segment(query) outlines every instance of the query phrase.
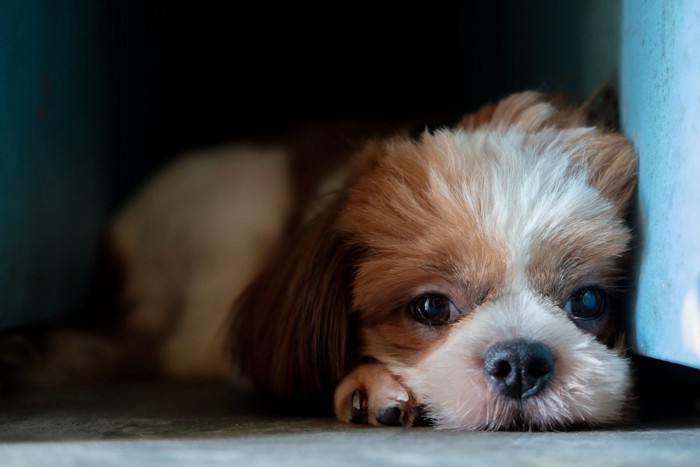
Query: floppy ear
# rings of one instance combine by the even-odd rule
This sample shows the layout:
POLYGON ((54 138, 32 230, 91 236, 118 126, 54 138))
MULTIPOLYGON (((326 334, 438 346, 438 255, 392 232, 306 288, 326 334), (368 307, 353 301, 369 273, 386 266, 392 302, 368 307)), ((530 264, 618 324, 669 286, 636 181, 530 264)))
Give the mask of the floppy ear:
POLYGON ((515 128, 527 133, 536 132, 548 127, 567 128, 585 126, 586 122, 586 116, 580 106, 573 106, 567 103, 565 99, 534 91, 527 91, 509 96, 494 104, 489 104, 480 108, 477 112, 466 115, 458 122, 457 127, 469 131, 480 129, 497 130, 505 130, 509 128, 515 128))
POLYGON ((257 387, 272 394, 280 401, 311 402, 321 396, 331 396, 336 385, 345 374, 348 356, 346 352, 351 302, 351 287, 355 252, 351 250, 335 230, 334 225, 337 214, 335 209, 329 209, 286 241, 268 267, 244 292, 233 306, 229 339, 234 360, 240 362, 242 371, 250 376, 257 387))
POLYGON ((513 127, 525 132, 535 132, 550 127, 558 128, 595 127, 611 130, 618 130, 617 97, 611 86, 606 83, 601 86, 585 101, 561 94, 547 94, 535 91, 528 91, 511 95, 494 104, 485 105, 473 113, 463 116, 457 126, 462 129, 470 131, 481 128, 501 130, 513 127))
POLYGON ((637 164, 636 155, 632 145, 624 135, 618 133, 595 131, 593 135, 584 137, 585 139, 573 161, 573 170, 587 170, 590 184, 615 206, 618 212, 624 216, 629 209, 637 178, 637 164))
POLYGON ((585 142, 574 159, 574 167, 583 166, 587 172, 590 184, 615 206, 618 212, 624 216, 628 213, 632 196, 635 190, 638 170, 636 153, 629 139, 619 131, 619 104, 616 93, 608 83, 604 83, 585 101, 578 104, 568 104, 578 116, 581 121, 580 126, 588 127, 588 134, 585 138, 585 142))

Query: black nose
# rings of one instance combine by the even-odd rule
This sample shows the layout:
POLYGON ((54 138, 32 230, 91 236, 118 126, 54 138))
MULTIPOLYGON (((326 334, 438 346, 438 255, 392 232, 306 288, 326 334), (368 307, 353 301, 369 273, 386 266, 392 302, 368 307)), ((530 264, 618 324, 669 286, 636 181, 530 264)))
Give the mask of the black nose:
POLYGON ((554 370, 554 361, 552 353, 548 347, 538 342, 528 342, 524 340, 513 340, 498 343, 489 348, 485 354, 484 367, 491 380, 503 395, 516 399, 524 399, 540 392, 552 378, 554 370))

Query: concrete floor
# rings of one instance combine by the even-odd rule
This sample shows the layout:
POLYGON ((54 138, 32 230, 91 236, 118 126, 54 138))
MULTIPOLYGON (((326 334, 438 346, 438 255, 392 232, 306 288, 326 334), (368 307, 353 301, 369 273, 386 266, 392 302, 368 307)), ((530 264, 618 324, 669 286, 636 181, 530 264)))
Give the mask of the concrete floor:
POLYGON ((533 465, 576 465, 639 466, 700 465, 700 413, 691 409, 672 414, 666 411, 644 416, 633 426, 601 431, 596 430, 559 433, 463 432, 442 432, 429 428, 375 428, 343 425, 329 418, 284 417, 270 413, 254 395, 220 388, 150 384, 120 386, 107 389, 60 391, 5 396, 0 399, 0 466, 69 466, 166 465, 170 466, 247 465, 468 465, 472 466, 533 465))

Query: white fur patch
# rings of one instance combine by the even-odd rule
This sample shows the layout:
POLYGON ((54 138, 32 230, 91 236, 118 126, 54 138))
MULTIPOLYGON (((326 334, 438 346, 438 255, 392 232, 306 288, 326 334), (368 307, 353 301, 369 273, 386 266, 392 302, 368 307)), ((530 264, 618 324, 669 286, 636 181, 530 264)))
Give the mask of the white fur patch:
POLYGON ((550 429, 575 424, 604 424, 618 421, 621 417, 624 403, 630 389, 631 379, 627 361, 615 351, 611 350, 580 330, 558 309, 526 290, 509 292, 494 303, 474 310, 472 315, 455 325, 446 343, 415 367, 394 369, 404 380, 419 402, 425 405, 438 427, 453 429, 496 429, 514 427, 521 422, 524 427, 550 429), (545 343, 553 353, 555 365, 554 376, 543 392, 520 402, 504 397, 490 384, 483 368, 484 354, 495 343, 514 339, 545 343))
MULTIPOLYGON (((499 133, 487 131, 444 133, 442 138, 454 138, 463 152, 447 154, 455 168, 466 175, 458 192, 467 212, 476 213, 482 231, 489 237, 508 247, 511 256, 509 272, 522 273, 539 241, 554 234, 562 227, 606 214, 612 221, 615 209, 589 183, 585 172, 572 173, 570 169, 574 156, 585 151, 585 136, 595 134, 593 129, 580 128, 568 130, 550 129, 532 134, 525 134, 515 129, 499 133), (580 144, 572 145, 564 142, 565 138, 574 136, 581 137, 580 144), (471 173, 478 173, 481 177, 475 180, 471 173)), ((445 196, 454 196, 455 190, 439 178, 433 177, 431 188, 442 191, 445 196)))

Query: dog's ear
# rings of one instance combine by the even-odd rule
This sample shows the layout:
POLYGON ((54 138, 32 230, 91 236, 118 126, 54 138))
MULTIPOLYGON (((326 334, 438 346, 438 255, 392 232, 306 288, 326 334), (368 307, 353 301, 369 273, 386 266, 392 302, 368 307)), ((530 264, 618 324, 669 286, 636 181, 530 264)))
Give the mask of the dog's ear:
POLYGON ((305 403, 326 395, 332 395, 336 384, 345 374, 348 357, 346 353, 351 302, 351 289, 354 254, 335 230, 336 209, 331 207, 287 240, 263 273, 247 288, 234 305, 231 316, 230 345, 235 361, 240 362, 241 370, 252 378, 257 387, 272 394, 279 401, 305 403))
POLYGON ((567 128, 585 126, 587 121, 586 114, 579 105, 570 105, 565 99, 535 91, 527 91, 509 96, 494 104, 489 104, 482 107, 474 113, 466 115, 458 122, 457 127, 469 131, 480 129, 497 130, 505 130, 509 128, 514 128, 527 133, 536 132, 548 127, 567 128))
POLYGON ((472 114, 464 115, 457 125, 459 128, 470 131, 482 128, 494 130, 502 130, 513 127, 527 133, 534 132, 550 127, 559 128, 594 127, 614 131, 618 130, 618 104, 615 92, 609 84, 605 83, 601 86, 585 101, 561 94, 547 94, 535 91, 528 91, 511 95, 494 104, 485 105, 472 114))
POLYGON ((590 184, 615 206, 618 212, 624 216, 628 212, 636 184, 637 174, 637 163, 635 151, 629 140, 623 134, 600 131, 595 131, 587 134, 571 135, 572 140, 581 139, 579 148, 573 160, 573 170, 580 169, 587 171, 590 184))
MULTIPOLYGON (((589 130, 581 130, 583 143, 574 159, 574 166, 581 165, 587 170, 590 182, 606 199, 610 200, 622 216, 628 213, 632 196, 635 190, 637 178, 637 158, 632 144, 619 130, 619 103, 615 92, 609 83, 604 83, 586 100, 578 104, 569 101, 561 105, 570 108, 589 130)), ((570 138, 577 140, 576 132, 570 131, 570 138)))
POLYGON ((616 92, 608 81, 594 91, 592 95, 579 106, 579 112, 584 115, 588 124, 605 130, 616 132, 620 130, 619 113, 619 103, 616 92))

